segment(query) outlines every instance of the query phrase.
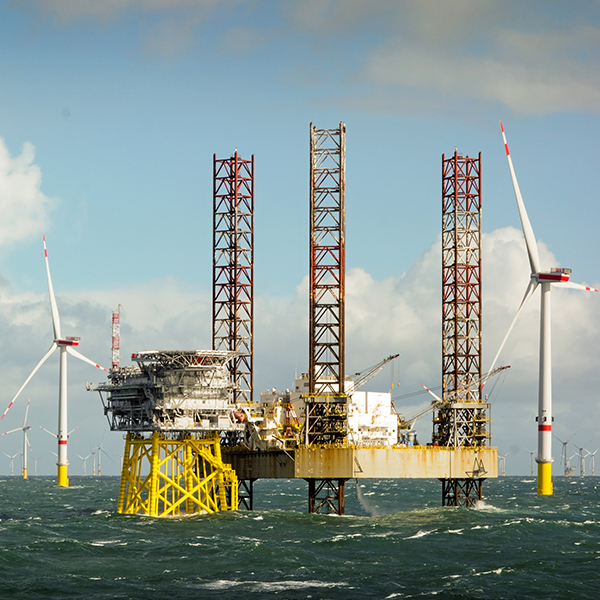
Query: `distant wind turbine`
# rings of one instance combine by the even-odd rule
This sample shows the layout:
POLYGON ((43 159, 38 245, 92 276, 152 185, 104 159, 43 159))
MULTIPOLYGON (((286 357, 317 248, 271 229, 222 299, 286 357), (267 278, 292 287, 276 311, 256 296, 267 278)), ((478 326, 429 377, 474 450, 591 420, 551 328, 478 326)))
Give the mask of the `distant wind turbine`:
POLYGON ((83 476, 86 476, 86 463, 88 458, 90 458, 91 454, 85 457, 80 456, 82 455, 77 454, 78 457, 82 460, 83 464, 83 476))
POLYGON ((30 404, 30 399, 29 397, 26 409, 23 424, 23 426, 6 432, 1 434, 2 436, 19 431, 23 431, 23 449, 22 458, 23 456, 22 465, 22 475, 24 479, 28 479, 28 452, 27 454, 28 446, 30 450, 31 448, 28 439, 27 433, 32 427, 27 425, 27 420, 28 412, 30 404))
POLYGON ((549 271, 542 271, 535 236, 527 214, 515 173, 503 126, 500 122, 507 159, 527 249, 531 272, 530 279, 522 301, 492 364, 492 370, 523 308, 538 286, 541 285, 539 394, 538 407, 538 455, 536 460, 538 464, 537 491, 538 495, 551 495, 553 491, 551 469, 552 461, 552 400, 551 377, 552 372, 551 361, 551 286, 566 287, 596 292, 599 290, 568 281, 571 269, 554 268, 549 271))
POLYGON ((63 337, 61 333, 60 319, 50 273, 45 236, 43 236, 43 242, 52 318, 54 339, 49 349, 33 370, 9 404, 0 420, 4 418, 21 392, 39 369, 56 350, 60 349, 59 374, 59 392, 58 433, 57 437, 58 445, 58 464, 57 485, 64 487, 68 487, 68 468, 67 445, 68 432, 67 407, 67 353, 97 368, 107 371, 108 370, 95 363, 74 349, 79 343, 80 338, 69 336, 63 337))
POLYGON ((531 470, 531 476, 534 476, 534 457, 535 451, 530 451, 522 446, 520 447, 530 454, 531 470))
POLYGON ((580 469, 580 476, 583 477, 585 476, 585 461, 586 455, 585 457, 583 453, 585 449, 589 456, 590 452, 586 449, 587 444, 588 444, 593 440, 589 440, 591 441, 589 442, 584 445, 580 447, 579 446, 575 446, 578 450, 579 463, 580 469))
POLYGON ((14 476, 14 458, 18 456, 19 454, 19 452, 16 453, 12 456, 4 452, 4 453, 10 460, 10 466, 11 476, 14 476))
POLYGON ((510 453, 507 453, 503 455, 499 455, 500 465, 500 474, 501 476, 505 476, 505 460, 506 456, 510 453))
POLYGON ((103 440, 101 440, 101 444, 97 447, 98 461, 98 471, 97 473, 100 478, 101 474, 101 453, 104 452, 104 453, 112 462, 112 458, 110 456, 103 447, 103 440))

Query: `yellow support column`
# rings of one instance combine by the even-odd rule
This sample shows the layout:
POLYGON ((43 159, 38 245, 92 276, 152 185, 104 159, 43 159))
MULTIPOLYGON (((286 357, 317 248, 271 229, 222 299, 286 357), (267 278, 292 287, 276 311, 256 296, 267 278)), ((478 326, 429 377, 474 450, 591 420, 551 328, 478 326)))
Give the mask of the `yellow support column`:
POLYGON ((192 454, 192 447, 190 443, 185 445, 185 456, 184 471, 185 487, 188 494, 189 494, 186 499, 186 513, 191 514, 195 512, 196 513, 192 496, 191 496, 194 485, 193 468, 194 462, 192 454))
POLYGON ((219 433, 215 433, 205 438, 196 438, 184 433, 177 439, 168 439, 156 430, 149 438, 136 437, 131 433, 127 434, 118 505, 118 513, 154 516, 176 516, 180 514, 212 513, 227 510, 238 510, 238 479, 231 467, 222 462, 219 433), (143 470, 149 473, 146 477, 142 477, 143 470))
POLYGON ((158 506, 159 500, 159 470, 161 445, 159 445, 159 431, 154 431, 152 435, 152 440, 150 462, 149 487, 147 514, 150 516, 158 516, 159 514, 158 506))
POLYGON ((124 452, 120 484, 117 513, 122 514, 124 510, 127 484, 129 469, 132 435, 129 431, 126 436, 126 440, 124 452))
POLYGON ((537 491, 538 495, 553 495, 553 487, 551 471, 552 467, 552 463, 547 462, 545 463, 538 463, 538 484, 537 491))

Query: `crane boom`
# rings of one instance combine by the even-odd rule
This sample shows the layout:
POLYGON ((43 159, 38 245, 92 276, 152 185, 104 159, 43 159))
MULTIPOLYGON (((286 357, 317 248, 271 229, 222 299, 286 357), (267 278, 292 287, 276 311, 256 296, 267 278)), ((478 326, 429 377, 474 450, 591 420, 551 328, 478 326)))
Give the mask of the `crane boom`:
POLYGON ((395 354, 387 357, 375 365, 363 371, 356 374, 358 376, 349 387, 347 393, 351 394, 366 384, 369 380, 375 376, 391 361, 399 356, 399 354, 395 354))
MULTIPOLYGON (((433 412, 445 403, 429 389, 425 386, 421 386, 425 389, 425 391, 432 395, 435 399, 431 404, 414 415, 410 419, 405 419, 399 416, 399 429, 411 429, 417 420, 433 412)), ((498 367, 486 374, 474 383, 481 386, 481 390, 487 381, 502 371, 510 368, 510 364, 509 366, 502 366, 498 367)))

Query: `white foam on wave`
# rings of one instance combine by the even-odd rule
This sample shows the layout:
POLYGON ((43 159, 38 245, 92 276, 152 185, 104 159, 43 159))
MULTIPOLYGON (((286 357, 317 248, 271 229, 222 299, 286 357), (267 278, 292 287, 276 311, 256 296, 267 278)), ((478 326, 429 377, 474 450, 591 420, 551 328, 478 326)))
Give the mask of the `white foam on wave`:
POLYGON ((276 581, 269 582, 251 581, 216 580, 216 581, 201 584, 197 587, 214 590, 224 590, 244 586, 251 586, 252 591, 267 592, 275 592, 291 590, 298 590, 310 588, 329 588, 346 587, 348 584, 344 582, 328 582, 313 580, 298 580, 276 581))
POLYGON ((475 504, 473 508, 475 510, 490 512, 494 512, 501 513, 506 511, 487 503, 483 500, 478 500, 475 504))
POLYGON ((403 539, 415 539, 423 537, 428 535, 437 531, 435 528, 434 530, 426 531, 420 530, 419 532, 412 536, 406 537, 403 539))
POLYGON ((511 572, 509 571, 513 570, 505 567, 499 567, 499 568, 487 571, 481 572, 475 572, 471 575, 476 576, 481 576, 493 574, 500 575, 505 569, 507 572, 511 572))
POLYGON ((360 537, 364 537, 362 533, 355 533, 351 534, 340 534, 335 536, 330 540, 334 542, 349 539, 360 537))
POLYGON ((100 546, 100 547, 116 545, 127 545, 127 542, 123 542, 119 539, 115 540, 98 540, 90 542, 90 545, 95 546, 100 546))

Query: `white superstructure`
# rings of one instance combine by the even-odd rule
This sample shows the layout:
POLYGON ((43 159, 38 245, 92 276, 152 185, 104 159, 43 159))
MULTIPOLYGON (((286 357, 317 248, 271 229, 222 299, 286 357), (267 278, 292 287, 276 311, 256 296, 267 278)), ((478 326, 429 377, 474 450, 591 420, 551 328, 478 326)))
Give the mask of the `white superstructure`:
MULTIPOLYGON (((254 445, 272 448, 288 446, 299 443, 297 435, 303 425, 304 417, 304 397, 308 394, 309 379, 307 374, 296 377, 294 390, 279 391, 275 388, 261 393, 259 406, 249 411, 250 420, 254 427, 254 445)), ((398 416, 393 408, 390 392, 351 391, 355 388, 353 379, 347 378, 345 387, 348 394, 348 419, 347 444, 359 446, 391 446, 398 443, 398 416)))

